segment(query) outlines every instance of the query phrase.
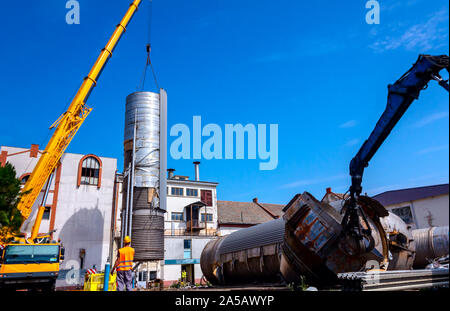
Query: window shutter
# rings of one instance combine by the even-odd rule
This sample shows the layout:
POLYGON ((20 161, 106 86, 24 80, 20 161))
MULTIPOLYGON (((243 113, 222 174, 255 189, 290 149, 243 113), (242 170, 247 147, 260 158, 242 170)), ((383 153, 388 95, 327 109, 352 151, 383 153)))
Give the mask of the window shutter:
POLYGON ((210 190, 201 190, 201 201, 204 203, 208 206, 212 206, 212 191, 210 190))

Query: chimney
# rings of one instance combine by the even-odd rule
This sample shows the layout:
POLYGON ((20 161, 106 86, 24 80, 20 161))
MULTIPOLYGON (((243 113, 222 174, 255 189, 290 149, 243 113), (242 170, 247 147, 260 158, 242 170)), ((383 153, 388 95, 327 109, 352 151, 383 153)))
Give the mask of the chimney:
POLYGON ((7 161, 8 153, 8 152, 9 151, 1 151, 0 158, 0 167, 6 166, 5 165, 7 161))
POLYGON ((35 158, 37 158, 39 150, 39 145, 35 144, 31 144, 30 155, 30 157, 35 158))
POLYGON ((199 168, 200 162, 198 161, 194 162, 193 163, 195 167, 195 181, 200 181, 199 172, 199 168))
POLYGON ((173 178, 175 169, 169 168, 168 170, 167 168, 168 174, 168 179, 172 179, 173 178))
POLYGON ((328 194, 332 193, 332 189, 333 188, 329 187, 327 188, 326 189, 326 193, 328 194))
POLYGON ((258 203, 258 198, 253 198, 253 202, 256 203, 258 203))

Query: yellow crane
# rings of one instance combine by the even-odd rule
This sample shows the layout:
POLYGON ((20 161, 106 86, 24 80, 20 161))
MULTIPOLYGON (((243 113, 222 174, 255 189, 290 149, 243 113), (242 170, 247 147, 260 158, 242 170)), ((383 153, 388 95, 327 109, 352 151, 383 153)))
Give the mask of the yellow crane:
MULTIPOLYGON (((97 59, 72 101, 67 111, 62 114, 51 127, 56 129, 44 150, 23 189, 24 194, 18 204, 18 208, 23 217, 24 221, 29 217, 33 206, 46 182, 48 185, 47 192, 51 182, 49 178, 57 166, 65 150, 92 109, 88 107, 86 103, 101 73, 130 21, 137 10, 141 0, 134 0, 97 59)), ((64 250, 59 243, 54 242, 38 243, 42 240, 38 233, 45 209, 45 194, 44 203, 39 208, 29 238, 13 237, 15 241, 7 243, 1 252, 0 287, 28 288, 38 285, 42 288, 53 289, 58 275, 60 261, 64 259, 64 250)), ((4 240, 7 237, 0 237, 4 240)))

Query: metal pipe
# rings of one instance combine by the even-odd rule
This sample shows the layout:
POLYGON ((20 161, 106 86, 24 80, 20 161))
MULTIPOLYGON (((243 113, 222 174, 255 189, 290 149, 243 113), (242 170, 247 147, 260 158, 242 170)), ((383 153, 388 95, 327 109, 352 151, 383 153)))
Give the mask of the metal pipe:
POLYGON ((166 176, 167 162, 167 94, 165 90, 161 88, 160 91, 159 106, 160 104, 160 114, 159 119, 160 123, 159 128, 159 157, 160 155, 159 161, 160 165, 159 174, 159 209, 166 211, 167 199, 166 201, 167 191, 167 180, 166 176))
POLYGON ((124 231, 123 237, 122 235, 121 248, 123 245, 123 240, 128 233, 128 228, 129 208, 129 200, 130 194, 129 187, 131 182, 130 175, 131 167, 131 163, 128 164, 127 175, 127 189, 126 200, 125 217, 125 221, 123 222, 124 228, 123 233, 124 231))
POLYGON ((170 169, 172 168, 168 169, 167 168, 168 174, 168 179, 172 179, 173 178, 175 169, 170 169))
POLYGON ((199 171, 199 167, 200 163, 199 161, 196 161, 192 163, 195 165, 195 181, 200 181, 199 171))
POLYGON ((136 148, 136 132, 137 122, 136 124, 137 118, 137 108, 135 111, 135 121, 134 128, 132 152, 131 169, 131 176, 130 197, 130 206, 129 223, 128 227, 129 233, 130 238, 132 235, 132 227, 133 207, 134 194, 135 176, 135 160, 136 152, 135 154, 136 148))
POLYGON ((103 291, 108 291, 109 287, 110 268, 110 264, 108 260, 105 265, 104 278, 103 291))

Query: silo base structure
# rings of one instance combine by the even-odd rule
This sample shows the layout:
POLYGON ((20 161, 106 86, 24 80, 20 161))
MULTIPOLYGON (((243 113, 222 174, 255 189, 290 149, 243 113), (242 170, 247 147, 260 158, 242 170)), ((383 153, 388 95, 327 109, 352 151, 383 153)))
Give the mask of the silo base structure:
POLYGON ((127 235, 131 236, 132 246, 135 250, 135 261, 152 261, 164 259, 164 215, 166 208, 166 165, 167 149, 166 145, 167 137, 167 94, 162 88, 159 94, 151 92, 136 92, 127 96, 126 101, 124 145, 124 174, 122 220, 122 237, 127 235))

